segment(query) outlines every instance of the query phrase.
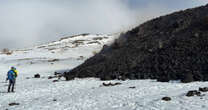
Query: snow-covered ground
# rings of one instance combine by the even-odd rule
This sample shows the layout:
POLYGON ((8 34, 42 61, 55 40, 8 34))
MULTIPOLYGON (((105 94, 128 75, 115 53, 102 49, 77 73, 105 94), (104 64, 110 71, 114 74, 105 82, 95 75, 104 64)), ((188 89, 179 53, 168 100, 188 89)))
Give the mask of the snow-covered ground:
POLYGON ((157 82, 153 80, 134 80, 120 81, 116 80, 112 81, 105 81, 105 83, 109 82, 114 83, 118 82, 122 83, 121 85, 106 87, 101 84, 104 82, 97 79, 91 78, 81 79, 77 79, 70 81, 65 81, 62 79, 58 82, 52 82, 56 79, 48 79, 48 76, 54 75, 54 71, 63 70, 69 70, 84 62, 88 58, 101 49, 104 44, 108 44, 113 40, 113 36, 103 35, 81 35, 63 39, 58 41, 31 48, 14 51, 12 55, 8 55, 0 54, 0 110, 76 110, 208 110, 208 93, 203 93, 205 96, 186 97, 185 94, 190 90, 194 90, 199 88, 208 86, 208 82, 196 82, 185 84, 175 82, 165 83, 157 82), (20 73, 17 79, 16 89, 16 93, 7 93, 7 87, 8 83, 5 82, 7 72, 11 66, 15 66, 19 71, 20 73), (173 100, 166 102, 161 100, 161 97, 169 96, 173 100), (36 79, 32 77, 38 72, 42 78, 36 79), (14 106, 9 106, 8 104, 13 102, 21 104, 14 106), (136 87, 134 88, 128 88, 130 87, 136 87))

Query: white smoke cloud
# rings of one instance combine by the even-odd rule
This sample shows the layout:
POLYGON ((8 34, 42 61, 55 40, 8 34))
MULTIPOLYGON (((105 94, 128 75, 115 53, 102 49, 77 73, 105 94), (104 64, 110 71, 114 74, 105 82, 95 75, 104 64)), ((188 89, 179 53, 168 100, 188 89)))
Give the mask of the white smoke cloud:
MULTIPOLYGON (((86 33, 102 33, 109 34, 119 32, 125 30, 129 28, 137 25, 151 18, 171 12, 178 9, 171 8, 161 3, 148 3, 145 7, 131 8, 128 0, 64 0, 5 0, 1 0, 0 3, 0 48, 6 48, 4 47, 13 48, 17 48, 25 47, 40 43, 56 40, 61 37, 75 34, 86 33)), ((203 3, 199 2, 194 3, 188 6, 196 6, 204 4, 204 0, 203 3)), ((189 2, 193 2, 192 0, 189 2)))

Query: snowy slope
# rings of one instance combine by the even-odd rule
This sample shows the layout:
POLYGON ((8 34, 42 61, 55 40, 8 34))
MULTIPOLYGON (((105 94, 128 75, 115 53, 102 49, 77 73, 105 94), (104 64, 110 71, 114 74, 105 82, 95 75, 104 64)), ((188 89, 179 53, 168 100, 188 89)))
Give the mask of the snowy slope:
POLYGON ((53 42, 37 46, 31 48, 14 50, 12 55, 8 55, 0 54, 0 62, 1 66, 5 66, 6 68, 10 68, 10 66, 14 66, 18 68, 21 71, 26 71, 25 68, 26 66, 28 69, 30 73, 32 71, 31 70, 35 72, 51 72, 56 70, 69 69, 73 68, 81 63, 85 60, 90 57, 95 53, 99 52, 102 48, 104 44, 109 44, 113 41, 114 37, 109 35, 98 35, 86 34, 82 34, 80 35, 67 37, 63 38, 58 41, 53 42), (37 69, 32 69, 34 68, 39 68, 37 69))
POLYGON ((32 48, 15 50, 12 55, 8 55, 0 54, 0 110, 8 109, 9 110, 208 110, 208 93, 202 93, 206 95, 204 96, 185 97, 185 93, 190 90, 198 89, 198 87, 207 87, 208 82, 196 82, 185 84, 174 82, 166 83, 162 83, 151 80, 137 80, 117 81, 117 80, 105 82, 106 83, 110 82, 114 83, 119 82, 123 84, 111 87, 106 87, 102 85, 103 81, 94 78, 78 79, 70 81, 65 81, 62 79, 58 82, 52 82, 56 79, 48 79, 48 76, 53 75, 53 72, 59 70, 65 70, 70 69, 84 62, 88 58, 93 55, 94 52, 98 52, 104 44, 108 44, 112 42, 114 38, 113 36, 103 35, 79 35, 76 36, 64 38, 58 41, 33 47, 32 48), (6 93, 7 89, 7 83, 5 83, 6 73, 11 66, 16 66, 20 73, 20 74, 17 80, 16 89, 16 93, 6 93), (168 96, 172 98, 172 101, 166 102, 161 100, 163 96, 168 96), (38 72, 42 78, 36 79, 32 77, 38 72), (10 106, 8 104, 13 102, 21 104, 20 105, 10 106), (136 87, 133 89, 128 87, 136 87))

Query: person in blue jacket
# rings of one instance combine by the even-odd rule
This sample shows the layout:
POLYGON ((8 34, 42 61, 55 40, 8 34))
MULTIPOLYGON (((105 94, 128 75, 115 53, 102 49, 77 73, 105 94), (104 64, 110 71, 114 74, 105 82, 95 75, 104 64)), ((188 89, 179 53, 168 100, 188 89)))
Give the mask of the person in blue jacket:
POLYGON ((10 92, 10 88, 12 93, 13 91, 14 93, 14 88, 16 80, 16 78, 18 75, 18 73, 15 67, 10 67, 12 68, 8 71, 7 76, 7 80, 9 80, 8 92, 10 92), (11 89, 11 87, 12 87, 12 88, 11 89))

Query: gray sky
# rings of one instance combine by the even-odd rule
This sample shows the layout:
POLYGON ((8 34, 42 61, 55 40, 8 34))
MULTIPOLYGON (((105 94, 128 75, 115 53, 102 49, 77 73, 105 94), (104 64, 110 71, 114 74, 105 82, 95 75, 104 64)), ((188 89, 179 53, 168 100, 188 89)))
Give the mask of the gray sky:
POLYGON ((183 9, 204 5, 208 2, 208 0, 0 0, 0 48, 19 48, 31 46, 36 44, 41 43, 57 40, 62 37, 76 34, 87 33, 94 33, 109 34, 124 31, 155 17, 176 11, 183 9))

